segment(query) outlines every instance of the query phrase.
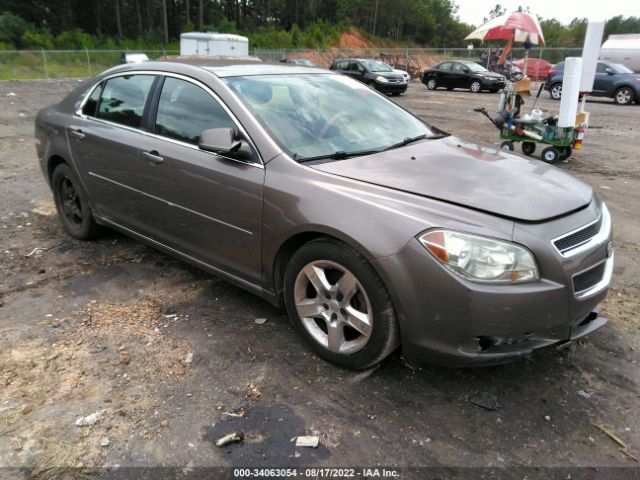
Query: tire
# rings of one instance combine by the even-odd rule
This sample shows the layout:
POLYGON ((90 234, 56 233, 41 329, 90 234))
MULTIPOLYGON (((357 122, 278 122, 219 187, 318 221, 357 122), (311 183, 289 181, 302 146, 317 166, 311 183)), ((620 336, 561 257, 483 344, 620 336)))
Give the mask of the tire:
POLYGON ((522 150, 525 155, 531 155, 535 152, 536 146, 534 142, 532 142, 526 141, 522 143, 522 150))
POLYGON ((513 142, 509 141, 505 141, 501 143, 500 148, 501 150, 508 151, 514 151, 514 146, 513 142))
POLYGON ((552 164, 556 163, 560 158, 560 152, 556 147, 552 146, 546 148, 542 150, 541 154, 541 158, 545 163, 552 164))
POLYGON ((632 103, 634 99, 634 93, 632 89, 628 87, 622 87, 615 91, 614 98, 614 103, 621 105, 628 105, 632 103))
POLYGON ((429 90, 435 90, 438 88, 437 83, 437 81, 433 78, 431 78, 427 80, 425 84, 429 90))
POLYGON ((397 97, 395 96, 399 96, 402 94, 399 92, 393 92, 392 91, 391 96, 397 97))
POLYGON ((102 229, 95 221, 86 195, 75 172, 66 164, 60 164, 55 169, 52 175, 51 182, 55 205, 60 219, 63 226, 69 235, 79 240, 86 240, 97 237, 102 233, 102 229))
POLYGON ((561 99, 562 91, 562 83, 555 83, 549 87, 549 93, 550 95, 553 100, 559 100, 561 99))
POLYGON ((473 81, 472 81, 469 88, 470 88, 471 92, 476 93, 480 93, 482 89, 482 85, 480 81, 476 80, 475 80, 473 81))
POLYGON ((399 330, 394 309, 385 286, 372 267, 361 254, 351 247, 339 241, 331 239, 318 239, 304 245, 290 258, 284 277, 284 303, 289 317, 297 331, 320 357, 340 367, 357 370, 368 368, 380 362, 399 346, 399 330), (341 283, 346 291, 340 291, 341 283), (304 316, 305 310, 311 316, 304 316))
POLYGON ((572 152, 572 148, 568 146, 566 147, 560 147, 558 148, 560 155, 559 159, 562 161, 567 159, 571 156, 572 152))
POLYGON ((453 87, 447 87, 445 88, 449 91, 451 91, 455 88, 453 87))

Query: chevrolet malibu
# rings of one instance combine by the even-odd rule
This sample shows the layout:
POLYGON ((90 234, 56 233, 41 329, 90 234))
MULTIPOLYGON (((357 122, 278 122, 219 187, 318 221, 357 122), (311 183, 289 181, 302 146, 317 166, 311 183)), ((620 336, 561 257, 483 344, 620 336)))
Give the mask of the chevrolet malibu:
POLYGON ((64 228, 74 238, 84 240, 96 236, 106 227, 118 230, 240 286, 285 309, 299 334, 322 358, 346 368, 363 369, 379 362, 401 345, 407 359, 457 365, 502 363, 542 347, 573 341, 601 327, 607 320, 598 316, 598 306, 606 294, 613 268, 610 215, 605 205, 586 184, 554 167, 494 149, 479 147, 436 129, 358 81, 329 71, 296 66, 258 64, 204 65, 164 62, 117 66, 87 81, 59 103, 39 111, 35 126, 37 153, 64 228))

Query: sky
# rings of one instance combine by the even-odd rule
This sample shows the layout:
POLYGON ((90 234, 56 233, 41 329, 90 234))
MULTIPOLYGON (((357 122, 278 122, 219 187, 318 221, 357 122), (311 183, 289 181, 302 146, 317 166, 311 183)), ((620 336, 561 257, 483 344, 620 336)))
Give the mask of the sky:
POLYGON ((509 12, 516 11, 519 5, 524 7, 529 6, 531 12, 547 19, 555 18, 565 25, 576 17, 586 17, 593 20, 605 20, 617 15, 630 16, 640 16, 640 1, 634 0, 548 0, 453 0, 459 6, 458 14, 462 21, 477 26, 483 23, 483 18, 488 16, 490 10, 499 2, 509 12))

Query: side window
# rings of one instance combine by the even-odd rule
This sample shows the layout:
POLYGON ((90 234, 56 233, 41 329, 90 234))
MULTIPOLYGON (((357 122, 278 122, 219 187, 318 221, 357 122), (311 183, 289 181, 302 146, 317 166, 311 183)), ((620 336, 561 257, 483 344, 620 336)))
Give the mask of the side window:
POLYGON ((596 73, 606 73, 607 67, 606 65, 602 63, 598 63, 596 73))
POLYGON ((164 82, 159 101, 154 131, 158 134, 192 144, 198 144, 201 133, 205 130, 215 128, 235 128, 235 124, 220 104, 209 94, 201 88, 189 82, 183 80, 167 77, 164 82))
POLYGON ((447 71, 451 69, 452 63, 450 62, 444 62, 437 68, 440 70, 447 70, 447 71))
POLYGON ((451 70, 455 72, 459 73, 463 72, 465 67, 463 64, 459 63, 454 63, 452 66, 451 70))
POLYGON ((344 61, 339 61, 338 63, 337 61, 336 68, 338 70, 346 70, 348 63, 344 61))
POLYGON ((96 116, 97 107, 99 102, 103 87, 103 82, 94 89, 89 97, 86 101, 83 107, 82 112, 84 115, 94 117, 96 116))
POLYGON ((124 76, 115 77, 107 81, 103 90, 98 109, 97 117, 134 128, 140 128, 142 117, 147 96, 153 83, 154 75, 128 75, 124 76))

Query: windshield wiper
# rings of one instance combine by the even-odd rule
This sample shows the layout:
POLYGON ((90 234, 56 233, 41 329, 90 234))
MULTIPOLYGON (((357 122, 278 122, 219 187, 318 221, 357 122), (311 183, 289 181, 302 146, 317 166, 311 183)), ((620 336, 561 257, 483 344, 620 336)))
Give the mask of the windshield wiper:
POLYGON ((408 137, 403 140, 402 141, 385 148, 380 151, 385 151, 394 149, 402 147, 420 140, 428 138, 426 134, 422 134, 414 137, 408 137))
POLYGON ((305 157, 296 160, 301 163, 317 160, 322 160, 326 159, 339 160, 360 156, 368 155, 377 153, 381 150, 363 150, 359 151, 350 152, 342 151, 338 151, 328 154, 310 157, 305 157))

